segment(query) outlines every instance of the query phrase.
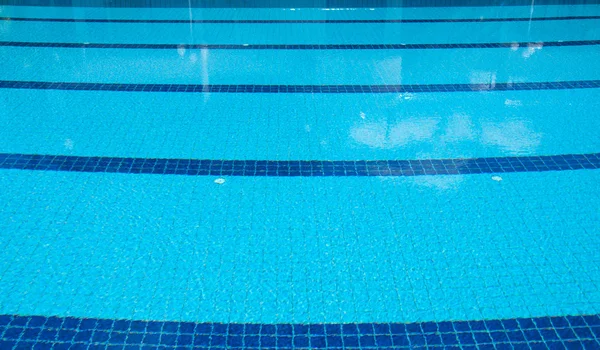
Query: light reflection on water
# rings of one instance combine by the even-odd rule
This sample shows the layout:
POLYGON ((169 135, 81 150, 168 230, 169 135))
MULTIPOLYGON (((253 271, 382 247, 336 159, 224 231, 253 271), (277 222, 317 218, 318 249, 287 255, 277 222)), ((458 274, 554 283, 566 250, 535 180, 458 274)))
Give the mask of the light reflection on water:
POLYGON ((404 185, 408 183, 411 187, 414 186, 436 190, 439 192, 453 192, 459 189, 461 184, 465 181, 465 175, 451 175, 441 176, 419 176, 407 178, 403 177, 383 176, 378 178, 382 182, 394 185, 404 185))
MULTIPOLYGON (((446 118, 438 117, 413 117, 389 123, 387 118, 379 118, 373 121, 367 114, 363 121, 356 121, 350 130, 351 144, 355 147, 361 147, 366 146, 379 149, 399 149, 406 146, 424 145, 428 144, 435 145, 435 149, 439 150, 450 147, 459 143, 476 143, 472 147, 478 148, 482 147, 499 149, 507 155, 520 155, 533 154, 542 142, 543 135, 535 131, 529 121, 515 117, 499 121, 483 120, 476 122, 467 114, 454 114, 446 118)), ((463 158, 471 155, 463 154, 463 158)), ((433 158, 437 157, 434 150, 433 158)), ((515 101, 511 103, 519 103, 515 101)))

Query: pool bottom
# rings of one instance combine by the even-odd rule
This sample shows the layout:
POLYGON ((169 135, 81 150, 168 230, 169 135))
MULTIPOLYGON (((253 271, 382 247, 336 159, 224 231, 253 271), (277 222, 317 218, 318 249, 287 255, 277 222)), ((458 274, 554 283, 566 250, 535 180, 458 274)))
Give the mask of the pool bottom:
POLYGON ((15 348, 92 349, 100 348, 129 349, 150 348, 173 349, 214 349, 259 348, 263 349, 316 348, 341 349, 355 348, 359 349, 374 348, 428 348, 463 349, 476 348, 480 349, 549 348, 598 349, 600 345, 600 315, 525 318, 494 320, 433 322, 417 323, 310 324, 232 324, 210 323, 172 322, 59 317, 0 315, 0 348, 6 349, 15 348))

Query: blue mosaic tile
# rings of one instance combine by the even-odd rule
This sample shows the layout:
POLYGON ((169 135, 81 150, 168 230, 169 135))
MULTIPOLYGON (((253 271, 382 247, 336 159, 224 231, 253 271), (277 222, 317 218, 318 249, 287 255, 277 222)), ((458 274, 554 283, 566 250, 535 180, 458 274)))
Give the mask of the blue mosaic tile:
MULTIPOLYGON (((557 171, 600 168, 600 153, 545 156, 504 157, 488 158, 415 160, 356 161, 269 161, 253 160, 165 159, 69 156, 20 154, 0 153, 0 168, 28 170, 86 172, 175 175, 201 176, 205 175, 218 176, 407 176, 531 172, 557 171)), ((536 321, 541 325, 548 325, 550 321, 546 319, 533 320, 513 320, 503 321, 503 329, 533 328, 536 321)), ((454 323, 456 331, 484 330, 486 325, 482 322, 454 323)), ((571 318, 569 325, 576 327, 585 324, 587 320, 581 317, 571 318)), ((492 329, 501 329, 500 324, 491 323, 492 329)), ((407 327, 416 327, 413 332, 421 332, 416 325, 407 327)), ((147 325, 149 329, 158 325, 151 323, 147 325)), ((312 333, 324 331, 311 328, 312 333)), ((99 327, 109 328, 113 325, 100 325, 99 327)), ((561 319, 551 322, 569 322, 561 319)), ((553 324, 553 326, 567 326, 562 324, 553 324)), ((590 320, 597 323, 593 316, 590 320)))
MULTIPOLYGON (((537 46, 550 47, 589 46, 600 45, 600 40, 582 40, 578 41, 523 42, 477 43, 422 44, 250 44, 246 45, 236 44, 126 44, 104 43, 75 43, 53 42, 28 42, 0 41, 0 46, 19 47, 35 47, 105 49, 167 49, 171 50, 182 49, 241 50, 415 50, 438 49, 483 49, 525 47, 537 46)), ((185 88, 175 87, 177 91, 185 90, 185 88)), ((129 91, 136 91, 134 87, 129 91)))
POLYGON ((328 19, 320 20, 225 20, 189 19, 104 19, 46 18, 6 17, 0 17, 0 21, 52 22, 84 23, 151 23, 164 24, 183 23, 187 24, 191 23, 208 24, 289 24, 293 23, 304 24, 333 24, 350 23, 354 24, 379 23, 464 23, 511 22, 524 22, 574 20, 589 20, 600 19, 600 16, 565 16, 561 17, 531 17, 493 18, 469 18, 447 19, 365 19, 335 20, 328 19))
POLYGON ((235 324, 172 322, 148 322, 152 327, 140 327, 147 323, 143 321, 67 318, 52 317, 42 324, 31 321, 42 316, 1 315, 3 324, 11 325, 0 333, 0 348, 5 349, 36 348, 70 349, 85 348, 117 348, 122 349, 159 346, 164 349, 202 348, 223 349, 288 349, 302 347, 338 349, 354 348, 359 349, 426 348, 465 349, 521 349, 556 349, 600 349, 600 342, 587 320, 594 322, 598 315, 580 316, 585 321, 578 327, 573 327, 566 317, 551 317, 545 328, 538 327, 533 319, 505 320, 491 320, 471 322, 434 322, 406 324, 396 323, 357 324, 235 324), (478 328, 488 323, 513 325, 515 329, 492 332, 471 329, 468 324, 476 324, 478 328), (552 339, 542 339, 540 334, 553 334, 552 339), (89 329, 81 326, 94 324, 95 328, 89 329), (550 324, 559 324, 565 327, 555 327, 550 324), (182 334, 184 328, 190 333, 182 334))
POLYGON ((496 83, 492 84, 438 84, 416 85, 208 85, 186 84, 132 84, 98 83, 48 82, 24 81, 14 81, 0 80, 0 88, 23 89, 54 90, 118 91, 139 92, 175 92, 198 93, 414 93, 425 92, 429 93, 444 92, 511 91, 534 90, 556 90, 579 89, 600 88, 600 80, 591 80, 547 82, 496 83))

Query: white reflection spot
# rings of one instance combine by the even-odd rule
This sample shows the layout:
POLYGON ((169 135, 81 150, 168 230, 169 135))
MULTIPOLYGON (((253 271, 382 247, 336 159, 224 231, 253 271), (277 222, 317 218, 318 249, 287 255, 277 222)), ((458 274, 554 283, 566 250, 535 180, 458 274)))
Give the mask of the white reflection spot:
POLYGON ((350 132, 350 136, 357 142, 371 147, 380 148, 393 148, 405 145, 414 142, 432 139, 433 135, 438 128, 438 119, 432 118, 413 118, 415 119, 404 120, 390 126, 386 121, 361 123, 361 125, 353 127, 350 132))
POLYGON ((177 48, 177 52, 180 57, 183 57, 185 54, 186 49, 185 48, 183 45, 179 45, 177 48))
POLYGON ((225 179, 221 178, 219 178, 213 181, 215 182, 213 183, 218 184, 223 184, 225 183, 225 179))
POLYGON ((498 182, 502 181, 502 177, 498 176, 492 176, 492 177, 491 179, 498 182))
POLYGON ((525 122, 520 120, 514 120, 510 121, 493 123, 484 123, 482 126, 482 144, 494 145, 499 147, 514 154, 532 153, 541 143, 542 135, 531 130, 525 122))
POLYGON ((486 90, 495 88, 496 78, 496 72, 479 71, 475 71, 471 73, 470 80, 471 84, 478 85, 479 90, 486 90))
POLYGON ((522 102, 519 100, 514 100, 506 99, 504 104, 507 106, 518 107, 518 106, 522 106, 522 102))
POLYGON ((365 113, 361 111, 360 113, 360 117, 363 119, 365 119, 366 118, 366 114, 365 113))
POLYGON ((64 143, 64 145, 65 149, 72 150, 74 146, 74 144, 72 140, 70 139, 66 139, 64 143))
POLYGON ((522 54, 524 58, 528 58, 532 56, 535 52, 542 49, 543 48, 543 44, 541 43, 531 43, 533 44, 529 44, 526 50, 522 54))
POLYGON ((412 100, 414 98, 414 94, 408 93, 401 94, 403 93, 397 95, 397 99, 402 100, 412 100))

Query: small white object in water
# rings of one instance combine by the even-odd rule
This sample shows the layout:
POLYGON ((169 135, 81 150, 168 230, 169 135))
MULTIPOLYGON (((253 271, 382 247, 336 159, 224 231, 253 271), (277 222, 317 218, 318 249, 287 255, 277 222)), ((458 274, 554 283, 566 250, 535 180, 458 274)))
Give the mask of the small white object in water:
POLYGON ((219 178, 215 180, 214 183, 219 184, 221 184, 225 183, 225 179, 221 178, 219 178))
POLYGON ((503 180, 502 179, 500 176, 492 176, 492 180, 499 182, 503 180))
POLYGON ((514 100, 506 99, 504 103, 507 106, 516 106, 514 107, 522 106, 522 102, 519 100, 514 100))

